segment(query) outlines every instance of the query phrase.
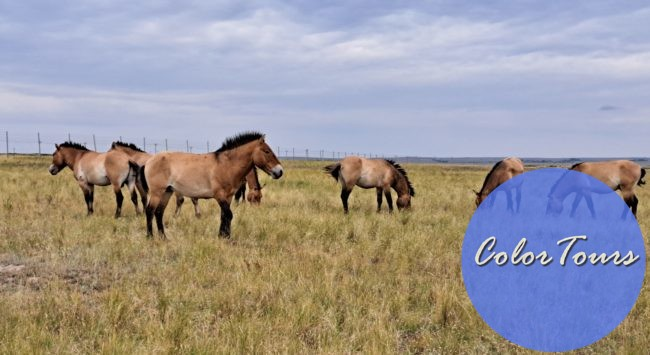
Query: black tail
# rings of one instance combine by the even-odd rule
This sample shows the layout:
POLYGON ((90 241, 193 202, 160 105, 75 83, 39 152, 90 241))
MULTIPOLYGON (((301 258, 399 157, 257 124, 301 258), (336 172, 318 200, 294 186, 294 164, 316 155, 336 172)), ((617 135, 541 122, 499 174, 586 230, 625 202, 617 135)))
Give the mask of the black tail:
POLYGON ((638 186, 641 186, 645 184, 647 182, 644 179, 644 178, 646 174, 646 170, 643 168, 641 168, 641 175, 639 181, 637 183, 638 186))
POLYGON ((130 160, 129 161, 129 165, 131 169, 135 171, 136 178, 136 182, 139 182, 144 190, 148 193, 149 188, 146 180, 144 172, 145 168, 143 164, 143 166, 141 166, 134 162, 130 160))
POLYGON ((328 174, 330 174, 334 179, 338 181, 341 167, 341 164, 339 163, 335 163, 337 164, 332 164, 325 167, 324 166, 324 171, 328 174))

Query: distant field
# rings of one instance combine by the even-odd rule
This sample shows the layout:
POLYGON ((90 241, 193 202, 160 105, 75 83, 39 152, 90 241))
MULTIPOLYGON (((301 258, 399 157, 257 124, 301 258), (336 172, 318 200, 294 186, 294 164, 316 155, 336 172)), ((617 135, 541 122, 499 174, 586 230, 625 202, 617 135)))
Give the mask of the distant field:
MULTIPOLYGON (((277 181, 261 174, 264 196, 261 207, 235 206, 231 241, 218 238, 218 208, 215 201, 201 201, 204 217, 196 220, 188 200, 181 216, 173 219, 174 201, 170 202, 165 217, 169 241, 146 240, 144 216, 137 216, 127 196, 121 219, 113 219, 115 200, 110 188, 96 188, 95 215, 87 218, 82 194, 68 170, 53 177, 46 171, 51 158, 23 157, 0 158, 0 353, 168 353, 258 352, 323 353, 346 353, 353 352, 512 353, 527 352, 496 335, 477 315, 464 291, 460 263, 463 234, 474 209, 472 189, 478 189, 490 166, 405 165, 417 191, 411 213, 375 213, 375 191, 355 189, 350 198, 350 215, 342 215, 338 184, 321 172, 322 162, 286 161, 284 178, 277 181)), ((604 340, 575 353, 646 353, 650 347, 650 293, 646 282, 638 302, 625 322, 604 340)), ((650 228, 650 187, 639 188, 639 220, 646 239, 650 228)))

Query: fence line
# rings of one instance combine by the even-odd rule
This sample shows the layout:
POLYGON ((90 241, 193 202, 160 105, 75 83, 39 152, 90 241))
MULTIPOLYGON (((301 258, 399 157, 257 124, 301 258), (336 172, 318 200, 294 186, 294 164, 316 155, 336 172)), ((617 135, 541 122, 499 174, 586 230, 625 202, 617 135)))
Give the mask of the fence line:
MULTIPOLYGON (((92 134, 81 134, 73 135, 68 132, 65 137, 69 141, 74 141, 96 151, 105 151, 109 149, 112 142, 119 140, 129 143, 134 143, 146 152, 153 153, 172 150, 199 153, 209 152, 220 145, 209 140, 198 144, 197 140, 181 139, 153 139, 149 137, 142 137, 138 138, 122 136, 115 137, 92 134)), ((408 158, 400 158, 396 155, 391 155, 354 151, 337 151, 331 150, 280 146, 276 146, 277 150, 275 152, 278 157, 287 160, 334 160, 354 155, 369 158, 390 158, 408 161, 408 158)), ((10 135, 10 131, 6 131, 3 139, 5 148, 4 155, 8 156, 14 154, 50 154, 47 145, 51 145, 52 151, 55 144, 61 143, 66 139, 61 139, 61 135, 42 136, 40 132, 35 132, 32 137, 25 135, 10 135)))

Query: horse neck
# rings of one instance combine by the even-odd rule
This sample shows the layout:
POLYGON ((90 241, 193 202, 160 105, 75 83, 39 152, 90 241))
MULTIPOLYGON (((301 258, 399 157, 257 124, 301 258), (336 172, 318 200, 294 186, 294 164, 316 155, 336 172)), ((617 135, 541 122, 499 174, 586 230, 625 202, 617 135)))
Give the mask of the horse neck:
POLYGON ((499 184, 497 183, 498 179, 497 173, 493 173, 485 182, 480 191, 479 194, 484 197, 487 197, 499 184))
POLYGON ((395 169, 394 170, 394 174, 393 172, 394 179, 392 187, 393 187, 398 194, 398 196, 406 195, 410 194, 407 180, 405 176, 395 169))
POLYGON ((220 158, 220 163, 229 165, 228 170, 231 171, 234 176, 234 181, 242 181, 249 171, 253 169, 254 165, 252 157, 253 149, 254 148, 253 143, 249 143, 221 153, 225 155, 227 159, 221 160, 220 158))
POLYGON ((69 148, 63 148, 65 149, 62 153, 66 164, 70 169, 74 170, 74 167, 82 156, 90 151, 86 151, 72 148, 67 147, 69 148))

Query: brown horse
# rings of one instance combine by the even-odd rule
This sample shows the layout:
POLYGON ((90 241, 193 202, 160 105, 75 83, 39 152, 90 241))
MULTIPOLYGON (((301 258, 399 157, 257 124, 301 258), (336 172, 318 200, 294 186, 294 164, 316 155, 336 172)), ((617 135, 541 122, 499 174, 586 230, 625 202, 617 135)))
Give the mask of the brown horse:
POLYGON ((342 188, 341 193, 341 199, 343 204, 344 212, 348 214, 348 198, 352 190, 355 185, 365 189, 376 188, 377 202, 377 212, 381 212, 382 197, 382 193, 385 195, 389 210, 389 213, 393 211, 392 199, 390 189, 392 188, 398 193, 397 205, 398 209, 410 208, 411 204, 411 197, 415 196, 414 188, 408 178, 406 171, 398 164, 391 160, 383 159, 367 159, 354 156, 350 156, 345 158, 338 163, 329 165, 324 168, 325 172, 341 183, 342 188))
POLYGON ((247 201, 252 204, 260 204, 262 196, 262 187, 259 182, 257 170, 256 168, 253 168, 246 176, 245 180, 237 191, 234 196, 235 201, 239 203, 240 201, 243 202, 245 195, 247 201), (250 190, 246 196, 246 184, 250 190))
MULTIPOLYGON (((477 208, 490 193, 503 183, 524 172, 524 167, 523 163, 519 158, 513 157, 509 157, 497 162, 486 176, 482 187, 479 192, 474 191, 476 195, 475 203, 477 208)), ((521 198, 521 184, 514 184, 511 188, 515 190, 516 198, 516 209, 519 210, 521 198)), ((510 189, 505 191, 507 198, 507 208, 514 211, 512 197, 512 193, 510 189)), ((492 199, 490 204, 494 204, 494 199, 492 199)))
POLYGON ((117 207, 114 218, 120 217, 123 198, 121 187, 127 184, 137 212, 142 212, 138 208, 135 191, 135 173, 129 166, 129 158, 126 154, 116 151, 101 153, 88 150, 85 146, 71 142, 65 142, 60 145, 56 144, 56 150, 53 154, 53 159, 48 171, 54 176, 67 166, 71 169, 84 195, 89 216, 93 213, 94 191, 94 185, 103 186, 112 185, 116 198, 117 207))
MULTIPOLYGON (((567 188, 563 188, 562 179, 555 184, 549 195, 549 204, 547 208, 547 212, 561 212, 562 206, 562 201, 572 192, 576 192, 576 195, 571 213, 573 215, 581 199, 585 199, 592 215, 595 216, 593 205, 590 195, 592 193, 605 193, 620 190, 621 196, 636 217, 638 203, 639 201, 634 192, 635 187, 645 184, 644 178, 647 172, 638 164, 628 160, 613 160, 615 161, 591 162, 584 162, 573 165, 570 170, 581 172, 591 176, 599 180, 612 190, 606 191, 602 191, 597 187, 591 187, 591 184, 585 183, 578 187, 567 188)), ((629 211, 626 209, 622 217, 629 211)))
MULTIPOLYGON (((123 152, 129 156, 131 161, 136 163, 140 167, 145 165, 145 164, 153 155, 142 150, 132 143, 127 143, 119 141, 114 141, 111 146, 111 151, 115 150, 123 152)), ((179 216, 182 205, 184 202, 184 197, 177 192, 175 193, 176 199, 176 207, 175 216, 179 216)), ((136 186, 140 194, 143 206, 146 206, 146 193, 137 179, 136 186)), ((198 204, 198 199, 191 198, 194 208, 196 218, 201 216, 200 210, 198 204)), ((137 205, 137 199, 133 202, 137 205)))
POLYGON ((256 132, 247 132, 227 139, 216 152, 205 154, 197 154, 174 152, 165 152, 154 155, 139 172, 144 187, 149 193, 146 211, 147 229, 147 236, 153 236, 152 219, 155 214, 157 227, 161 237, 166 238, 164 230, 163 217, 165 208, 172 193, 176 190, 183 195, 193 198, 213 198, 217 200, 221 209, 221 222, 218 234, 223 237, 230 237, 230 226, 233 216, 230 206, 233 196, 240 186, 244 178, 255 166, 278 180, 283 174, 282 166, 270 147, 266 144, 264 135, 256 132))

